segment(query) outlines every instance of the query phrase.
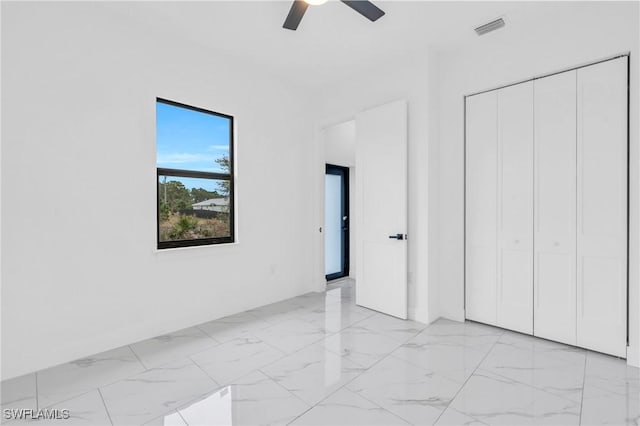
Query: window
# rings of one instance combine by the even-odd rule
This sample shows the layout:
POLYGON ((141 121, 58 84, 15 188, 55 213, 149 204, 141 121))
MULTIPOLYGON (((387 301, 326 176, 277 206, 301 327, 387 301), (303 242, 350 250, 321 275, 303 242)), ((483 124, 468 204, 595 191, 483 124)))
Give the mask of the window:
POLYGON ((234 242, 233 123, 233 117, 162 99, 156 100, 157 185, 157 245, 159 249, 234 242))

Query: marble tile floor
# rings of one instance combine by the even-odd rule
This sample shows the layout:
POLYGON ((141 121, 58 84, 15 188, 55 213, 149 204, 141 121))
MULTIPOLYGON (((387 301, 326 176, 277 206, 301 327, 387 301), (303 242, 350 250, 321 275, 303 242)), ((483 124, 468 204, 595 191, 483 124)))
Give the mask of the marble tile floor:
POLYGON ((475 323, 459 323, 441 319, 430 325, 396 319, 355 305, 353 282, 347 279, 327 287, 326 293, 312 293, 196 326, 3 382, 1 397, 4 424, 103 425, 464 425, 468 424, 505 425, 640 425, 640 369, 627 367, 624 360, 475 323), (69 409, 68 420, 5 420, 6 409, 69 409))

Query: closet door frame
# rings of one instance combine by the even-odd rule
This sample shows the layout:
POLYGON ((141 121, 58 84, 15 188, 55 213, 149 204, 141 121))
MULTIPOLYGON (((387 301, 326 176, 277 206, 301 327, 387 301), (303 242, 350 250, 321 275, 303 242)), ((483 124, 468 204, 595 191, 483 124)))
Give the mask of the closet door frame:
POLYGON ((497 289, 498 273, 497 269, 498 241, 498 153, 498 92, 492 92, 473 97, 473 101, 465 99, 465 299, 465 316, 472 320, 492 325, 497 325, 497 289), (466 115, 473 102, 481 115, 481 119, 469 121, 466 115), (466 215, 467 204, 480 206, 473 222, 469 223, 467 219, 474 219, 466 215), (475 126, 474 144, 467 145, 466 137, 469 126, 475 126), (482 161, 475 162, 466 159, 468 153, 472 146, 477 158, 482 161), (478 191, 467 190, 470 182, 484 182, 486 185, 473 185, 478 191), (466 292, 467 284, 471 290, 475 287, 485 291, 466 292), (474 223, 481 226, 470 227, 474 223), (472 180, 468 181, 469 176, 472 180))
POLYGON ((577 342, 579 346, 621 357, 626 357, 626 344, 622 345, 622 337, 628 345, 629 224, 629 58, 622 58, 577 71, 577 185, 577 297, 577 342), (611 281, 611 286, 592 285, 602 273, 611 281), (592 109, 599 110, 600 105, 608 105, 605 109, 596 114, 593 120, 584 118, 592 109), (605 185, 605 192, 598 188, 601 179, 611 179, 615 181, 605 185), (599 231, 600 225, 593 224, 602 222, 606 231, 599 231), (595 96, 595 100, 584 102, 590 96, 595 96), (614 147, 600 152, 605 145, 614 147), (591 131, 585 131, 584 126, 591 126, 591 131), (602 84, 613 80, 611 85, 602 84), (627 316, 622 315, 626 308, 627 316), (617 274, 618 280, 612 279, 617 274))
POLYGON ((630 158, 629 154, 630 148, 630 68, 630 52, 626 52, 576 66, 552 72, 527 79, 492 88, 470 93, 463 96, 463 212, 463 307, 465 320, 467 320, 467 308, 466 304, 467 296, 467 183, 467 118, 466 114, 467 108, 466 102, 468 97, 485 93, 497 90, 518 84, 543 78, 568 71, 575 70, 624 57, 627 57, 627 130, 626 134, 627 160, 627 168, 626 172, 627 176, 627 235, 626 264, 627 268, 626 275, 626 298, 627 302, 626 311, 626 345, 629 346, 629 250, 630 238, 629 234, 630 216, 630 205, 629 201, 630 185, 630 158))

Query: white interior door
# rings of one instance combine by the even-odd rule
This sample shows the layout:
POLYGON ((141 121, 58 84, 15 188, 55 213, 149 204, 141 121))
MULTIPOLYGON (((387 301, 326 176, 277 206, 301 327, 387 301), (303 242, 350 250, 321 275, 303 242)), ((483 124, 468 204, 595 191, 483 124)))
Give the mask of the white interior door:
POLYGON ((535 124, 534 141, 534 222, 534 335, 570 344, 576 344, 576 71, 574 70, 539 79, 534 81, 535 124))
POLYGON ((497 151, 497 91, 466 97, 466 209, 465 280, 466 284, 465 301, 465 316, 469 319, 489 324, 495 325, 497 320, 496 292, 497 272, 497 194, 498 182, 497 151))
POLYGON ((529 334, 533 334, 533 118, 533 82, 529 81, 498 90, 498 212, 497 301, 497 326, 529 334))
POLYGON ((356 289, 356 304, 403 319, 407 319, 407 244, 405 236, 407 232, 407 106, 406 101, 397 101, 359 113, 356 117, 356 214, 357 230, 356 267, 358 274, 356 289))
POLYGON ((577 70, 578 104, 578 137, 577 254, 578 258, 577 279, 578 312, 577 321, 577 342, 580 346, 622 357, 626 357, 627 260, 627 57, 623 57, 577 70))

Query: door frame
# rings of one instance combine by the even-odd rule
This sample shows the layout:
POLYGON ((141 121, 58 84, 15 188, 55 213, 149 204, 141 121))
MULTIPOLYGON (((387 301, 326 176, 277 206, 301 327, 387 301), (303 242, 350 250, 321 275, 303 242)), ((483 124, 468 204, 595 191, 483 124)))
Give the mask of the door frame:
MULTIPOLYGON (((348 277, 350 272, 350 227, 349 225, 351 218, 349 206, 350 202, 349 185, 349 167, 341 166, 327 163, 325 166, 325 174, 337 175, 341 177, 341 205, 342 217, 346 216, 346 220, 344 220, 341 236, 341 263, 342 267, 341 271, 331 274, 325 275, 327 282, 341 278, 348 277)), ((326 258, 326 246, 325 248, 325 260, 326 258)), ((325 189, 325 197, 326 195, 326 187, 325 189)))

